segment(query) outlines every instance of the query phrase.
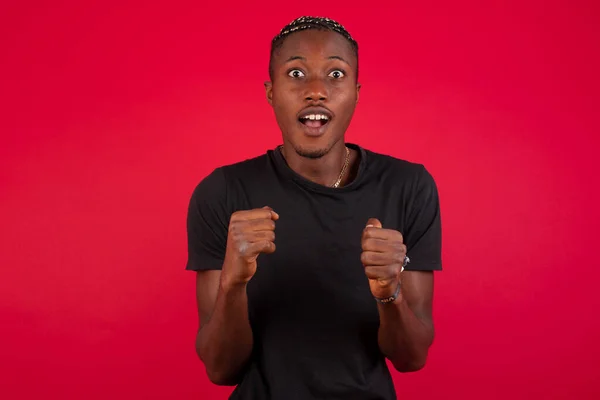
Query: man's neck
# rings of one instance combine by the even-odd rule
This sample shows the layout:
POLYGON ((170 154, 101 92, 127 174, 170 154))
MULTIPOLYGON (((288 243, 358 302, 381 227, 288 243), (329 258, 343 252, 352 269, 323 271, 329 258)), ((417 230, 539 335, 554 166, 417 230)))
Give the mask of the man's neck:
MULTIPOLYGON (((311 158, 302 156, 297 153, 291 145, 285 145, 280 149, 289 167, 304 178, 318 184, 330 187, 337 181, 344 166, 347 154, 345 143, 341 141, 336 144, 324 155, 318 158, 311 158)), ((354 170, 355 161, 358 159, 356 151, 350 149, 348 166, 346 168, 342 177, 339 188, 348 182, 354 170)))

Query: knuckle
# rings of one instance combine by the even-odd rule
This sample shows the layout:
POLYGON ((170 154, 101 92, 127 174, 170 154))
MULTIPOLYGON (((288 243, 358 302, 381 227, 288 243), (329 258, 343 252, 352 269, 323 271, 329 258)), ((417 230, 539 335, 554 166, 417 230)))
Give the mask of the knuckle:
POLYGON ((394 245, 394 249, 393 256, 394 260, 402 262, 403 261, 406 254, 406 246, 401 243, 398 243, 394 245))
POLYGON ((376 272, 377 271, 374 271, 372 267, 367 267, 365 270, 366 275, 368 279, 376 279, 378 276, 376 272))
POLYGON ((397 276, 400 269, 400 268, 399 264, 391 264, 386 271, 386 276, 390 279, 392 279, 397 276))
POLYGON ((229 232, 235 234, 239 233, 241 229, 241 225, 239 221, 233 221, 229 226, 229 232))
POLYGON ((403 263, 404 259, 404 253, 401 251, 394 253, 393 261, 396 263, 400 263, 399 264, 403 263))
POLYGON ((274 243, 270 241, 266 240, 262 243, 262 245, 263 251, 270 252, 274 251, 274 243))
POLYGON ((361 262, 364 264, 368 264, 370 261, 370 257, 369 253, 365 252, 364 252, 362 253, 361 254, 361 262))
POLYGON ((363 239, 361 243, 361 246, 364 252, 365 251, 369 248, 369 240, 367 239, 363 239))
POLYGON ((259 231, 256 236, 258 240, 259 239, 269 241, 273 241, 274 239, 274 232, 272 231, 259 231))
POLYGON ((230 233, 235 242, 238 242, 243 240, 244 236, 243 232, 238 229, 240 228, 234 228, 230 233))

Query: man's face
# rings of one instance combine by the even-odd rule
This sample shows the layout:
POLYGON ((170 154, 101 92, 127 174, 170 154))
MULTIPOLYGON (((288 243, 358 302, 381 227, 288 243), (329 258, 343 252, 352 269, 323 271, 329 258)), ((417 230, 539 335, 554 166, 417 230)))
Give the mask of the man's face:
POLYGON ((291 34, 273 56, 272 63, 272 82, 266 82, 267 97, 274 110, 275 116, 285 141, 290 143, 299 155, 311 158, 318 158, 326 154, 336 142, 343 138, 354 112, 360 87, 357 83, 357 59, 348 41, 341 35, 335 32, 314 30, 305 30, 291 34))

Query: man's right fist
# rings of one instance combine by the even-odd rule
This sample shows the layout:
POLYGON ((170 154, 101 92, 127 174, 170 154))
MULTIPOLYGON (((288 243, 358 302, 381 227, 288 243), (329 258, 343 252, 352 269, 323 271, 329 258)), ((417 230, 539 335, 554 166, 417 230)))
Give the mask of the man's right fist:
POLYGON ((257 266, 257 258, 260 253, 273 253, 275 249, 275 222, 280 216, 269 207, 264 207, 259 209, 239 211, 232 214, 229 225, 225 260, 222 271, 222 281, 228 284, 240 284, 247 283, 255 274, 257 266))

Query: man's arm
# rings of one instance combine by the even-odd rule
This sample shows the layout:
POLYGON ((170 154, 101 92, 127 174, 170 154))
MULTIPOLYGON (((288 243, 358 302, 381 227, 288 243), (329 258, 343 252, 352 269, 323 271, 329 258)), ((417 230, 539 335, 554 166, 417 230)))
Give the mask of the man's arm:
POLYGON ((269 206, 254 210, 234 211, 236 207, 228 201, 226 176, 223 168, 218 168, 202 180, 193 191, 188 208, 187 221, 188 253, 187 270, 197 271, 196 290, 199 324, 196 340, 196 352, 205 365, 208 377, 214 383, 220 385, 233 385, 238 384, 251 355, 253 344, 252 332, 249 321, 246 286, 256 271, 258 254, 275 252, 274 235, 275 222, 279 217, 269 206))
POLYGON ((257 209, 233 212, 228 227, 224 260, 220 271, 197 272, 197 297, 200 325, 196 343, 197 353, 205 365, 210 380, 217 385, 234 385, 238 383, 242 372, 252 353, 253 340, 248 311, 248 302, 246 288, 257 269, 257 259, 260 253, 273 253, 276 247, 274 243, 275 235, 275 222, 280 216, 269 207, 257 209))
POLYGON ((419 370, 424 367, 427 359, 428 351, 433 341, 434 335, 434 329, 432 317, 433 277, 433 271, 402 271, 401 276, 401 289, 399 297, 393 302, 385 304, 378 304, 380 323, 378 338, 380 350, 392 363, 397 371, 404 372, 410 372, 419 370))
POLYGON ((230 284, 221 282, 221 271, 217 270, 197 272, 197 300, 200 326, 196 341, 196 352, 205 365, 206 371, 209 378, 214 384, 231 386, 237 384, 244 368, 251 355, 253 339, 248 317, 248 311, 246 289, 246 284, 230 284))
MULTIPOLYGON (((399 239, 396 234, 390 235, 394 242, 391 253, 396 255, 392 263, 403 263, 408 250, 411 260, 410 267, 399 273, 400 287, 400 295, 394 302, 378 305, 380 317, 379 344, 380 349, 398 371, 404 372, 417 371, 425 366, 429 349, 434 339, 434 325, 432 315, 432 309, 434 285, 434 273, 441 270, 441 253, 442 239, 440 203, 436 184, 431 174, 421 165, 415 179, 411 196, 404 209, 405 223, 399 239)), ((387 276, 391 292, 384 293, 388 296, 391 295, 397 287, 398 278, 393 267, 387 276)))

